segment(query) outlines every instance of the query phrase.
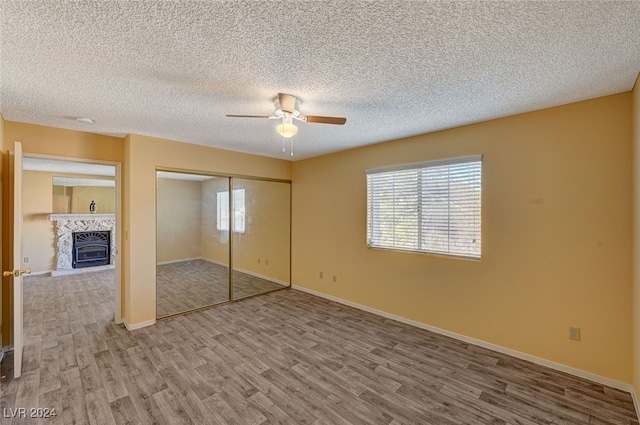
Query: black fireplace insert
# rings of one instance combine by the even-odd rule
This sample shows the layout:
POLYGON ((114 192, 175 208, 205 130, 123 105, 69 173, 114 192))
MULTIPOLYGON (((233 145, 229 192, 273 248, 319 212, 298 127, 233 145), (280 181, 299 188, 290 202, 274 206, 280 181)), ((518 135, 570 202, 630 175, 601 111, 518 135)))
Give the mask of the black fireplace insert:
POLYGON ((81 232, 73 232, 72 236, 73 238, 72 268, 80 268, 97 266, 110 264, 110 231, 85 231, 81 232))

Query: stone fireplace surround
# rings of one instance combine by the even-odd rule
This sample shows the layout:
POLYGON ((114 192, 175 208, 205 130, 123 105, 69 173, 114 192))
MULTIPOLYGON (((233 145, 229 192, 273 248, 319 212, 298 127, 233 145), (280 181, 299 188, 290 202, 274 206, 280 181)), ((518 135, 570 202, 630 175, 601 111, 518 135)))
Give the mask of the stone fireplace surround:
POLYGON ((47 218, 55 224, 56 268, 52 272, 52 276, 81 273, 83 269, 74 269, 72 266, 72 256, 73 242, 72 233, 79 231, 110 231, 110 265, 115 264, 116 248, 115 214, 50 214, 47 218))

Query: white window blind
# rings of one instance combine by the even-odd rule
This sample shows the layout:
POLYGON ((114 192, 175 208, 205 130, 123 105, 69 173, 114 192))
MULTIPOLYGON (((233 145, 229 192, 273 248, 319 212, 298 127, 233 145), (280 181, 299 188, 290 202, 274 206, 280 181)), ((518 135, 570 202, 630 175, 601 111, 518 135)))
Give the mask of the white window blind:
MULTIPOLYGON (((233 189, 233 231, 239 233, 245 233, 245 191, 244 187, 239 189, 233 189)), ((219 191, 217 194, 217 230, 228 231, 229 229, 229 191, 219 191)))
POLYGON ((367 243, 369 247, 376 248, 443 254, 475 258, 481 258, 481 187, 482 159, 481 155, 465 157, 367 170, 367 243))

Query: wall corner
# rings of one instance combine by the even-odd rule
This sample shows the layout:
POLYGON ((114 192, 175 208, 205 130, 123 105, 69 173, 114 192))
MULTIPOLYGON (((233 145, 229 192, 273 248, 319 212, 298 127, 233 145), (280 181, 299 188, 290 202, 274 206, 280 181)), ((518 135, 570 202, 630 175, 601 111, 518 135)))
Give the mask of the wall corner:
POLYGON ((640 409, 638 403, 638 394, 640 394, 640 73, 639 73, 632 91, 631 119, 632 131, 632 153, 633 180, 632 185, 633 191, 632 195, 633 199, 633 246, 632 250, 633 280, 632 284, 633 296, 632 300, 633 304, 632 311, 632 341, 633 345, 632 354, 633 380, 633 397, 636 410, 640 418, 640 409))

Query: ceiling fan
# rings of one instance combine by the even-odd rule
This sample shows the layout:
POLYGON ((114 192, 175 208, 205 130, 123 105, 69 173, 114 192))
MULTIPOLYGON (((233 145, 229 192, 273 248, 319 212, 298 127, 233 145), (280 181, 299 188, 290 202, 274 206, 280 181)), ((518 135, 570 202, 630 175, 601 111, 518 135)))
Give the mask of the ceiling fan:
POLYGON ((278 133, 285 137, 293 137, 297 132, 297 127, 293 124, 293 120, 303 121, 304 122, 342 125, 346 123, 346 118, 340 117, 315 116, 311 115, 302 115, 297 108, 300 102, 295 96, 278 92, 278 96, 275 102, 275 114, 271 116, 249 115, 225 115, 228 117, 253 118, 282 119, 282 124, 277 127, 278 133))

